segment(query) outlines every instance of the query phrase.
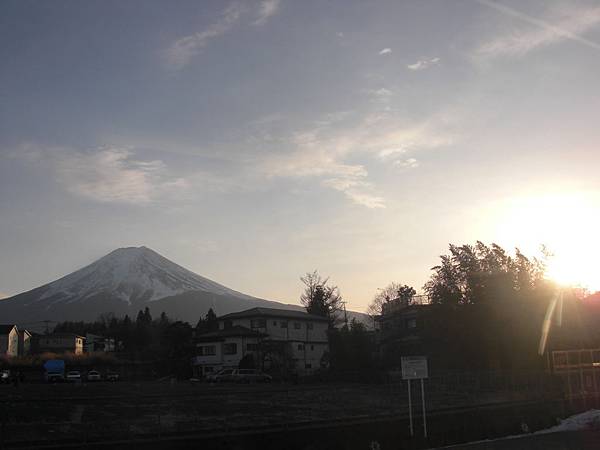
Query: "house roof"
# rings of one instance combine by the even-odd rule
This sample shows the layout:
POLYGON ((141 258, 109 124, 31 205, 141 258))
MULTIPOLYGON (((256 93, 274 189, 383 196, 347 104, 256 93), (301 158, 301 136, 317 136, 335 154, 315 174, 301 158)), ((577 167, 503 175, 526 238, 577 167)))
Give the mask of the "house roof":
POLYGON ((217 340, 222 339, 228 337, 264 337, 268 335, 258 332, 242 326, 237 325, 226 329, 209 332, 196 336, 196 340, 201 341, 217 340))
POLYGON ((9 334, 14 327, 16 327, 16 325, 12 324, 0 324, 0 334, 4 335, 5 334, 9 334))
POLYGON ((229 319, 244 318, 267 317, 272 317, 290 319, 323 321, 327 322, 328 318, 325 317, 307 313, 302 311, 271 308, 258 307, 238 312, 232 313, 219 317, 219 320, 229 319))

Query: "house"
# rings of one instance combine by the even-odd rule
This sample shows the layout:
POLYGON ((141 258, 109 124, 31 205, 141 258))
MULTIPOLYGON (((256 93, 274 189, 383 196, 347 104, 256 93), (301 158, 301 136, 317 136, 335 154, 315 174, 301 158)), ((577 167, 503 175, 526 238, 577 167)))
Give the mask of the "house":
POLYGON ((192 362, 195 374, 199 376, 225 368, 237 368, 243 358, 250 359, 255 367, 268 371, 289 371, 300 374, 308 374, 325 365, 326 355, 329 351, 328 334, 329 323, 327 318, 310 314, 300 311, 258 307, 239 312, 228 314, 218 318, 218 330, 196 336, 196 354, 192 362))
POLYGON ((382 305, 382 314, 376 317, 377 327, 377 336, 376 340, 381 359, 391 366, 399 366, 401 357, 403 356, 428 353, 424 336, 427 324, 428 315, 431 309, 427 296, 415 296, 410 300, 398 298, 389 301, 382 305))
POLYGON ((85 338, 84 349, 85 353, 100 352, 115 352, 115 339, 98 335, 87 333, 85 338))
POLYGON ((19 338, 18 329, 16 325, 12 324, 0 324, 0 356, 4 356, 11 357, 18 355, 19 342, 19 338))
POLYGON ((52 333, 54 334, 42 335, 36 335, 36 341, 35 345, 36 351, 41 353, 45 352, 60 353, 71 352, 69 353, 79 354, 83 353, 85 337, 70 333, 52 333))
POLYGON ((20 356, 29 355, 31 352, 31 339, 32 333, 27 330, 23 329, 18 331, 18 355, 20 356))

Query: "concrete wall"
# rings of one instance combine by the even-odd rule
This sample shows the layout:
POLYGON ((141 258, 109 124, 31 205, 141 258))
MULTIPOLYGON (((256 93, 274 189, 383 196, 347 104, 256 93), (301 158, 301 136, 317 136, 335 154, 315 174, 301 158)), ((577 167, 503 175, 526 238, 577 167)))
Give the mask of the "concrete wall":
POLYGON ((83 338, 78 336, 53 335, 39 336, 39 352, 63 352, 68 351, 77 354, 83 353, 83 338))
POLYGON ((198 343, 197 348, 209 346, 214 346, 215 350, 215 355, 199 355, 193 358, 193 364, 196 366, 211 367, 213 371, 226 367, 232 367, 237 368, 241 359, 248 353, 254 354, 254 351, 249 351, 247 347, 250 344, 258 344, 258 339, 251 337, 229 337, 221 341, 208 342, 198 343), (235 344, 236 348, 236 352, 232 354, 225 354, 225 348, 227 344, 235 344))
MULTIPOLYGON (((265 333, 269 335, 270 339, 277 340, 312 342, 328 342, 327 332, 328 328, 328 323, 324 321, 316 321, 303 319, 301 320, 281 318, 272 318, 258 317, 253 319, 249 318, 232 319, 232 326, 238 325, 265 333), (252 322, 259 319, 265 320, 265 327, 258 328, 251 326, 257 324, 252 322)), ((223 322, 221 322, 219 327, 224 328, 223 322)))

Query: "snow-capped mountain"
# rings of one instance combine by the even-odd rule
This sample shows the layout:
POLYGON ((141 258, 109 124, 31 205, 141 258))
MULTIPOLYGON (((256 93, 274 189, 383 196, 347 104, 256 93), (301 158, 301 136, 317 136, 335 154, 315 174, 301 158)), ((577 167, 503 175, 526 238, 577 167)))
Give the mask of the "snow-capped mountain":
MULTIPOLYGON (((39 321, 96 320, 101 314, 112 313, 118 316, 129 315, 134 318, 138 311, 148 306, 155 317, 164 311, 171 318, 194 323, 211 308, 219 315, 260 306, 265 307, 304 310, 301 306, 281 303, 257 298, 238 292, 192 272, 176 264, 147 247, 130 247, 117 249, 89 265, 57 280, 29 291, 0 301, 0 323, 34 324, 39 321)), ((348 312, 348 316, 370 324, 363 313, 348 312)))
POLYGON ((46 291, 37 301, 51 299, 55 302, 74 302, 83 301, 107 291, 130 305, 142 301, 152 301, 190 291, 203 291, 221 295, 227 295, 247 300, 254 298, 232 290, 213 281, 198 275, 170 261, 147 247, 130 247, 117 249, 93 263, 56 281, 49 284, 46 291))
POLYGON ((218 315, 224 314, 258 306, 298 309, 300 307, 260 299, 235 291, 211 280, 196 274, 176 264, 147 247, 129 247, 117 249, 89 265, 55 281, 32 290, 0 301, 0 322, 31 323, 40 320, 94 320, 101 314, 110 312, 120 315, 128 314, 134 317, 138 310, 148 306, 155 315, 164 311, 172 318, 195 322, 212 307, 218 315))

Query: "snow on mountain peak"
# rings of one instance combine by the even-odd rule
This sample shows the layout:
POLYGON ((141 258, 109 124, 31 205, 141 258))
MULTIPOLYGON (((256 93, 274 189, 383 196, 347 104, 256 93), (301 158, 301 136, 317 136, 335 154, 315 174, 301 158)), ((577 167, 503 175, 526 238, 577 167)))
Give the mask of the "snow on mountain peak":
POLYGON ((145 246, 120 248, 115 250, 91 264, 45 286, 46 290, 39 300, 52 298, 58 301, 74 302, 100 294, 109 293, 131 304, 135 300, 152 301, 189 291, 203 291, 218 294, 224 294, 251 300, 251 297, 232 290, 213 281, 198 275, 176 264, 145 246))

